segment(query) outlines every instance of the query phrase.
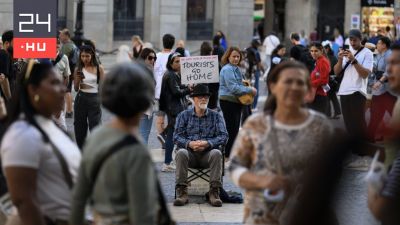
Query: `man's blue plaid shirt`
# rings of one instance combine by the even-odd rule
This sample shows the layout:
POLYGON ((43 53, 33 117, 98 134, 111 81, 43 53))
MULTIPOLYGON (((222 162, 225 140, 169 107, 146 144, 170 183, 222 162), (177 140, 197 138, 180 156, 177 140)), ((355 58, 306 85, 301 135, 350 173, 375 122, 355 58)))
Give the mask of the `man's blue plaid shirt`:
POLYGON ((179 114, 176 120, 174 135, 174 143, 180 148, 187 148, 190 141, 195 141, 200 140, 207 141, 210 145, 210 149, 216 148, 220 145, 225 145, 228 139, 228 135, 223 117, 217 112, 207 109, 205 115, 199 118, 195 113, 194 106, 184 111, 179 114))

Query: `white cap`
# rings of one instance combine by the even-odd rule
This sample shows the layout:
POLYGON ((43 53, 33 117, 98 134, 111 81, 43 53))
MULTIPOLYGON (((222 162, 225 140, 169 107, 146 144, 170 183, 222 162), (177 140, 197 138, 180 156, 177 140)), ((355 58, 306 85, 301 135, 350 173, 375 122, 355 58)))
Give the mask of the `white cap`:
POLYGON ((329 45, 331 49, 332 47, 332 45, 330 41, 328 40, 326 40, 321 43, 324 48, 326 46, 329 45))

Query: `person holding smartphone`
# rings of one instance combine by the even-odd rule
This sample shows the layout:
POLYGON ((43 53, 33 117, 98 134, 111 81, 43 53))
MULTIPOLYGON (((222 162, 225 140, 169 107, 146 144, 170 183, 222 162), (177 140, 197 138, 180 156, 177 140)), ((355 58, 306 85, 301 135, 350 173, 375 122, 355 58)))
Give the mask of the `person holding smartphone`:
POLYGON ((101 112, 100 103, 98 95, 99 85, 100 81, 104 79, 104 69, 98 62, 96 58, 94 49, 91 46, 83 45, 80 50, 78 67, 75 69, 74 78, 74 89, 78 92, 75 99, 74 110, 74 129, 76 142, 81 150, 87 135, 87 129, 91 130, 99 124, 101 120, 101 112))
MULTIPOLYGON (((367 92, 367 79, 373 68, 373 54, 369 49, 365 48, 361 45, 362 35, 359 29, 351 29, 349 35, 351 49, 347 48, 347 46, 340 50, 338 56, 338 62, 334 67, 334 72, 338 77, 342 77, 342 81, 338 93, 340 95, 340 99, 344 121, 346 129, 350 136, 360 139, 365 140, 366 136, 365 108, 367 92)), ((366 155, 368 152, 354 152, 357 154, 362 155, 366 155)))

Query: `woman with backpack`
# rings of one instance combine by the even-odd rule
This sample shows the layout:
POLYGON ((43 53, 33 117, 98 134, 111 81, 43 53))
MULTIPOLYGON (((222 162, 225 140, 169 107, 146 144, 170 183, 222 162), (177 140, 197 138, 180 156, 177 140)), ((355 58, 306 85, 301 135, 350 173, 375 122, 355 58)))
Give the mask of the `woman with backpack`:
POLYGON ((74 189, 73 196, 72 212, 69 224, 84 225, 84 214, 87 202, 91 202, 94 218, 94 224, 111 224, 115 225, 136 224, 146 224, 151 225, 172 223, 158 223, 163 219, 170 221, 170 219, 161 190, 159 186, 156 172, 150 153, 145 144, 140 141, 139 126, 140 120, 144 112, 151 106, 154 99, 154 82, 149 71, 139 64, 126 62, 111 69, 104 81, 101 91, 101 98, 103 106, 115 114, 111 121, 99 127, 88 140, 83 153, 83 158, 80 168, 77 183, 74 189))
POLYGON ((74 105, 74 128, 76 141, 80 149, 82 149, 84 143, 87 135, 87 129, 91 130, 101 122, 101 115, 102 115, 98 93, 100 83, 104 77, 104 69, 97 61, 94 49, 91 46, 85 45, 81 47, 80 51, 78 67, 74 70, 74 87, 77 92, 74 105))
POLYGON ((192 88, 181 84, 180 65, 180 61, 181 53, 176 52, 169 55, 166 67, 167 67, 167 70, 163 77, 160 98, 160 110, 167 114, 168 124, 166 130, 167 135, 165 145, 165 158, 163 166, 161 170, 163 172, 170 172, 175 170, 175 166, 171 164, 172 160, 172 154, 174 145, 173 140, 173 134, 175 125, 175 121, 178 114, 186 109, 187 104, 186 100, 186 96, 190 94, 192 88))
POLYGON ((10 215, 6 224, 30 224, 34 225, 53 224, 59 225, 68 223, 71 207, 71 190, 76 176, 81 158, 81 154, 78 148, 68 135, 52 121, 52 115, 63 109, 66 88, 62 81, 55 72, 51 63, 43 63, 39 64, 31 60, 19 81, 17 94, 13 98, 11 111, 9 115, 8 128, 2 140, 1 151, 2 165, 7 179, 8 189, 12 201, 17 209, 18 215, 10 215))

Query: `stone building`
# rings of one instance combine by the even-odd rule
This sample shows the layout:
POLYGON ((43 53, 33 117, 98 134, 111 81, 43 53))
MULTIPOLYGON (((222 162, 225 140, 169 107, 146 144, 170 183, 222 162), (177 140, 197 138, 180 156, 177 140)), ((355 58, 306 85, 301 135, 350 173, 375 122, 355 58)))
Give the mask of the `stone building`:
MULTIPOLYGON (((144 41, 152 43, 156 48, 160 49, 161 38, 166 33, 171 33, 178 39, 182 39, 187 41, 189 46, 195 46, 189 50, 194 51, 198 50, 201 42, 205 40, 211 41, 214 34, 219 30, 224 31, 230 45, 238 45, 241 47, 246 47, 252 39, 253 31, 253 16, 254 0, 84 0, 84 34, 86 38, 94 40, 98 48, 105 51, 112 50, 122 43, 128 43, 132 35, 137 34, 141 36, 144 41)), ((73 31, 75 22, 76 14, 77 0, 58 0, 58 15, 59 19, 58 24, 59 28, 66 27, 73 31)), ((12 28, 12 0, 0 0, 0 31, 12 28)))
POLYGON ((299 32, 304 30, 307 35, 316 28, 321 39, 325 40, 332 35, 334 28, 338 27, 342 34, 347 32, 352 28, 359 28, 364 32, 372 35, 377 29, 381 29, 388 25, 393 28, 400 14, 400 0, 307 0, 265 0, 265 17, 266 33, 273 30, 279 33, 281 37, 287 39, 291 32, 299 32), (371 11, 377 14, 372 16, 371 11))

